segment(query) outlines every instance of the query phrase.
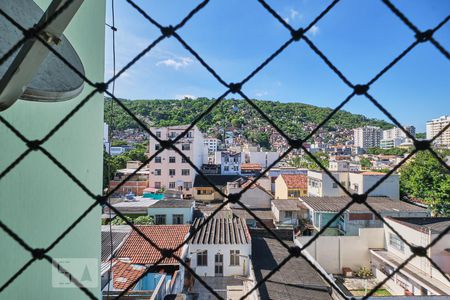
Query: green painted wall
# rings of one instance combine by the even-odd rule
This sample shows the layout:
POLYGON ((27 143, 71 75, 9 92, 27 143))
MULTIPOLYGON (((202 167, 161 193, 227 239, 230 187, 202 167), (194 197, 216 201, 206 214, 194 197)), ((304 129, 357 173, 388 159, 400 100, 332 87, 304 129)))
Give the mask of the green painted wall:
MULTIPOLYGON (((34 151, 0 182, 0 219, 28 242, 34 248, 45 248, 75 220, 93 201, 42 154, 34 151)), ((89 189, 97 194, 101 193, 102 181, 103 95, 98 94, 86 105, 60 130, 43 146, 81 180, 89 189)), ((104 71, 104 36, 105 0, 86 0, 65 32, 71 42, 82 59, 87 76, 95 82, 103 81, 104 71)), ((0 114, 23 133, 28 139, 40 139, 70 111, 91 90, 87 85, 80 96, 70 101, 53 104, 19 101, 12 107, 0 114)), ((35 262, 13 283, 0 295, 0 299, 85 299, 84 293, 75 288, 52 288, 52 266, 45 260, 35 262)), ((100 207, 96 207, 66 238, 49 253, 53 258, 91 258, 99 260, 100 252, 100 207)), ((0 286, 32 257, 24 250, 0 229, 0 286)), ((4 125, 0 124, 0 172, 26 149, 25 145, 8 130, 4 125)), ((35 0, 39 5, 45 9, 50 0, 35 0)), ((90 289, 96 296, 101 297, 98 286, 90 289)))

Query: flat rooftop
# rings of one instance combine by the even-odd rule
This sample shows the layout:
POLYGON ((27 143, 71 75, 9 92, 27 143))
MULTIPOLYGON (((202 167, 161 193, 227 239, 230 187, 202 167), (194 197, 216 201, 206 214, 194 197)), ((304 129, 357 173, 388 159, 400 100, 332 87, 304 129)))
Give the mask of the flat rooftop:
POLYGON ((272 201, 272 205, 273 205, 280 211, 300 211, 301 209, 301 202, 297 199, 275 199, 273 200, 272 201))
POLYGON ((450 227, 450 217, 391 217, 391 219, 399 223, 415 229, 421 231, 428 231, 434 234, 438 234, 450 227))
MULTIPOLYGON (((331 288, 309 264, 306 260, 300 257, 296 258, 291 259, 267 281, 258 288, 261 299, 284 299, 288 300, 292 299, 325 300, 331 300, 331 288)), ((274 238, 257 236, 252 235, 252 262, 257 283, 263 279, 263 278, 289 255, 288 251, 274 238)), ((290 247, 295 244, 291 241, 285 241, 290 247)))
POLYGON ((171 200, 160 200, 155 203, 151 205, 151 208, 191 208, 194 202, 193 200, 179 200, 173 199, 171 200))
MULTIPOLYGON (((394 211, 405 212, 427 212, 426 209, 409 203, 398 200, 393 200, 388 197, 368 197, 367 202, 372 208, 378 212, 390 212, 394 211)), ((351 200, 351 198, 346 196, 340 197, 300 197, 301 200, 308 206, 316 211, 327 212, 338 212, 344 208, 351 200)), ((366 212, 371 211, 363 204, 359 204, 355 203, 348 208, 347 211, 352 212, 366 212)))

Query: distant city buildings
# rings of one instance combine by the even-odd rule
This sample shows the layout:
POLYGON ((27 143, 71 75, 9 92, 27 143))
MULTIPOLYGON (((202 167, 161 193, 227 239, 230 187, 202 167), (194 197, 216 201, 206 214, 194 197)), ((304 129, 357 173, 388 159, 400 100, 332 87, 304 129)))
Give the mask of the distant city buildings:
POLYGON ((209 154, 213 154, 214 152, 218 151, 218 146, 220 142, 220 140, 216 138, 205 138, 204 141, 204 143, 207 149, 209 154))
MULTIPOLYGON (((395 127, 390 129, 386 130, 383 131, 383 137, 381 141, 380 142, 380 148, 386 149, 390 149, 392 148, 401 146, 403 144, 407 143, 411 143, 411 140, 402 129, 398 127, 395 127)), ((415 137, 415 135, 416 131, 414 126, 405 126, 404 129, 406 131, 412 136, 415 137)))
POLYGON ((366 149, 380 146, 380 142, 382 138, 383 132, 381 128, 373 126, 365 126, 363 127, 357 128, 353 130, 354 134, 354 145, 361 148, 366 149))
MULTIPOLYGON (((432 139, 442 130, 450 123, 450 115, 445 115, 427 122, 426 125, 426 136, 427 140, 431 140, 432 139)), ((449 128, 441 134, 434 142, 435 145, 439 147, 450 148, 450 128, 449 128)))

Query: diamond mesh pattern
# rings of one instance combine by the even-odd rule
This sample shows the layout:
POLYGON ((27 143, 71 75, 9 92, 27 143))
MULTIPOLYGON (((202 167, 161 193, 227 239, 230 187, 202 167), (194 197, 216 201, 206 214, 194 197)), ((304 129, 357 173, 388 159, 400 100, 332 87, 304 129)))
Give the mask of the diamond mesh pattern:
MULTIPOLYGON (((226 83, 217 72, 178 34, 178 30, 182 27, 208 4, 208 0, 203 1, 176 25, 163 26, 131 0, 126 1, 154 26, 161 30, 161 35, 150 44, 106 82, 96 83, 77 71, 72 65, 41 38, 39 33, 70 5, 73 0, 69 0, 39 28, 24 28, 10 16, 0 9, 0 15, 8 20, 23 33, 23 38, 0 58, 1 65, 21 47, 26 40, 32 38, 37 39, 94 89, 77 105, 41 140, 29 140, 0 114, 0 122, 25 143, 28 148, 0 173, 0 181, 29 154, 33 151, 39 151, 51 161, 94 201, 54 242, 44 249, 34 249, 10 228, 0 220, 0 228, 20 245, 24 249, 30 253, 31 257, 12 277, 0 286, 0 294, 37 260, 46 260, 56 268, 66 271, 47 253, 52 249, 70 233, 97 205, 108 206, 110 210, 120 217, 147 242, 161 252, 162 256, 158 262, 148 268, 135 282, 136 283, 148 273, 154 271, 164 258, 172 257, 192 273, 194 277, 219 299, 223 299, 179 257, 173 254, 191 240, 195 233, 208 223, 215 214, 229 203, 237 203, 258 221, 282 245, 286 248, 286 258, 260 281, 241 299, 244 299, 267 280, 293 257, 303 257, 342 298, 348 298, 328 276, 315 266, 302 251, 314 242, 348 207, 355 203, 363 204, 379 218, 411 249, 413 254, 366 295, 361 299, 366 299, 372 296, 374 292, 412 260, 416 256, 424 256, 446 278, 444 272, 426 255, 426 251, 450 231, 450 226, 442 232, 427 247, 417 247, 408 243, 397 231, 384 221, 382 216, 366 202, 368 194, 372 191, 416 153, 420 151, 429 151, 450 173, 450 168, 431 147, 431 143, 450 127, 450 123, 444 128, 430 141, 418 141, 405 130, 393 115, 378 102, 369 92, 370 87, 413 49, 423 43, 431 43, 445 58, 450 59, 449 52, 432 36, 450 19, 449 15, 433 28, 423 31, 418 28, 396 7, 388 0, 381 0, 391 12, 414 33, 416 40, 366 83, 353 84, 305 34, 332 10, 340 0, 335 0, 324 10, 305 28, 294 28, 289 24, 264 0, 257 0, 265 10, 290 32, 291 37, 241 81, 226 83), (199 115, 175 140, 161 140, 108 89, 122 74, 162 41, 170 38, 175 39, 220 83, 224 86, 224 91, 210 107, 199 115), (134 172, 113 189, 102 195, 94 194, 44 147, 45 143, 97 93, 106 94, 150 135, 163 146, 150 157, 134 172), (182 157, 221 195, 226 199, 195 231, 191 232, 187 239, 175 249, 162 249, 125 218, 123 214, 108 202, 108 198, 156 156, 167 149, 173 149, 182 157), (238 94, 254 109, 282 136, 289 142, 290 147, 273 163, 239 193, 228 196, 210 182, 207 178, 176 145, 177 141, 184 137, 190 129, 217 106, 229 94, 238 94), (415 149, 396 166, 369 189, 364 195, 351 194, 317 159, 305 146, 304 142, 310 138, 323 126, 347 103, 356 95, 363 95, 371 102, 410 138, 414 141, 415 149), (269 228, 247 207, 240 202, 240 196, 254 184, 293 149, 302 149, 352 200, 337 214, 307 243, 301 247, 290 247, 269 228), (242 87, 275 58, 293 43, 302 41, 341 79, 343 83, 351 88, 352 92, 313 130, 303 139, 291 139, 242 91, 242 87)), ((63 272, 90 299, 98 298, 67 272, 63 272)), ((129 288, 120 293, 117 298, 125 295, 133 284, 129 288)), ((115 31, 115 27, 110 28, 115 31)))

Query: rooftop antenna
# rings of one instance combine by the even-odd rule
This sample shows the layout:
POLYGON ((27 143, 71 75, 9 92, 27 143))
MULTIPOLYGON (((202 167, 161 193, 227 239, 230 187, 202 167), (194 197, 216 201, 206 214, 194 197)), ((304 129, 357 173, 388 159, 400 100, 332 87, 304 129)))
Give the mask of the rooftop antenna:
MULTIPOLYGON (((26 40, 23 45, 0 66, 0 111, 7 109, 16 102, 19 98, 31 101, 51 102, 64 101, 74 98, 81 93, 84 83, 83 79, 70 68, 35 37, 26 40)), ((74 49, 63 33, 82 4, 84 0, 53 0, 44 13, 38 5, 32 0, 0 0, 0 34, 1 38, 0 49, 0 57, 4 56, 23 36, 23 32, 8 20, 5 15, 9 16, 25 29, 45 27, 38 33, 40 37, 53 47, 55 51, 65 58, 77 71, 84 75, 84 70, 82 62, 74 49)))

